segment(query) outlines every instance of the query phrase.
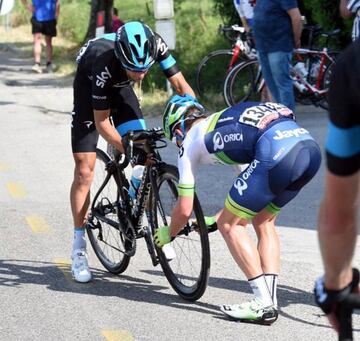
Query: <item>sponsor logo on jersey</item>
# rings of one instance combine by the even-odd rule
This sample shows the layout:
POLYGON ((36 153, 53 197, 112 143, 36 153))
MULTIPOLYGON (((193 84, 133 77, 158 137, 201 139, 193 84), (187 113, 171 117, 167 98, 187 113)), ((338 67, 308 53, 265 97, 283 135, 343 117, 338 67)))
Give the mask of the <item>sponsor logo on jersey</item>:
POLYGON ((82 122, 87 126, 88 130, 93 123, 93 121, 86 121, 82 122))
POLYGON ((273 157, 273 160, 276 160, 282 155, 285 150, 285 149, 283 146, 282 149, 281 147, 273 157))
POLYGON ((220 150, 224 149, 224 144, 226 143, 239 141, 243 141, 243 137, 242 133, 233 133, 222 136, 220 132, 216 132, 213 138, 214 147, 214 151, 220 150))
POLYGON ((222 118, 218 120, 218 123, 224 122, 235 119, 232 117, 224 117, 226 118, 222 118))
POLYGON ((99 74, 101 75, 96 75, 96 85, 99 87, 103 88, 105 85, 106 81, 112 77, 107 67, 106 66, 104 71, 99 74))
POLYGON ((160 50, 161 55, 164 55, 168 50, 168 46, 164 43, 166 42, 160 42, 158 46, 159 52, 160 50))
POLYGON ((180 146, 179 151, 179 157, 181 158, 183 156, 184 152, 184 147, 182 146, 180 146))
POLYGON ((245 191, 248 187, 247 183, 243 180, 243 179, 239 178, 235 181, 234 186, 238 191, 239 195, 241 196, 243 195, 243 191, 245 191))
POLYGON ((301 135, 308 134, 310 133, 305 129, 303 128, 296 128, 296 129, 280 131, 281 130, 276 130, 276 134, 278 134, 273 137, 274 140, 280 140, 285 138, 298 137, 301 135))
POLYGON ((255 159, 250 164, 242 174, 242 178, 245 180, 247 180, 251 175, 257 167, 257 165, 261 162, 255 159))
POLYGON ((107 96, 104 96, 92 95, 92 98, 95 99, 99 100, 103 100, 107 99, 107 96))
POLYGON ((221 150, 224 148, 224 142, 222 137, 220 133, 221 132, 216 132, 213 138, 214 150, 214 151, 221 150))

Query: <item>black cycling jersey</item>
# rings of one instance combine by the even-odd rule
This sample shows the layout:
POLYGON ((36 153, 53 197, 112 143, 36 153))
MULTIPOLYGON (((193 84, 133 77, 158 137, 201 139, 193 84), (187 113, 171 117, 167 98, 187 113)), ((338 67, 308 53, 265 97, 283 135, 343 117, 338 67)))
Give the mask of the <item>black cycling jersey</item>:
POLYGON ((329 94, 329 108, 330 118, 328 135, 326 145, 327 167, 333 174, 344 176, 353 174, 360 169, 360 95, 359 91, 360 87, 360 40, 358 39, 343 52, 337 61, 334 70, 330 85, 329 94))
MULTIPOLYGON (((114 54, 114 46, 116 35, 114 32, 91 40, 81 49, 77 57, 78 71, 86 76, 92 84, 92 97, 93 109, 98 110, 105 110, 110 108, 109 96, 117 92, 116 89, 130 85, 130 81, 123 66, 114 54)), ((176 62, 170 53, 166 44, 159 34, 155 34, 157 45, 157 52, 155 60, 160 63, 160 67, 168 78, 179 72, 176 62)))
MULTIPOLYGON (((128 130, 141 130, 147 128, 146 127, 138 100, 131 86, 131 82, 127 75, 126 71, 114 54, 115 33, 111 33, 91 40, 81 49, 77 57, 78 68, 74 80, 74 104, 71 136, 72 134, 72 149, 74 153, 85 152, 95 152, 98 139, 98 133, 95 126, 93 110, 106 110, 111 109, 114 125, 122 137, 128 130)), ((157 44, 156 43, 157 53, 155 59, 160 65, 160 67, 168 79, 179 72, 175 59, 171 55, 165 42, 159 35, 155 33, 157 44)))

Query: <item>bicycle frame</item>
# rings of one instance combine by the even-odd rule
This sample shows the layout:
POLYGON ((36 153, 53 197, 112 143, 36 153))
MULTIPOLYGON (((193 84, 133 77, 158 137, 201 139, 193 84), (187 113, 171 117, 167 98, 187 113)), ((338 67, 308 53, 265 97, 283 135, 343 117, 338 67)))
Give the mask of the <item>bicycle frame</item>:
POLYGON ((295 55, 299 55, 299 56, 303 55, 310 56, 320 56, 319 72, 316 79, 315 85, 311 85, 306 79, 304 79, 292 66, 290 70, 296 76, 296 80, 303 84, 306 87, 310 94, 313 94, 320 97, 327 93, 328 89, 320 90, 321 84, 322 83, 326 68, 324 67, 327 61, 334 62, 334 60, 328 53, 327 47, 320 51, 300 48, 295 50, 295 55))

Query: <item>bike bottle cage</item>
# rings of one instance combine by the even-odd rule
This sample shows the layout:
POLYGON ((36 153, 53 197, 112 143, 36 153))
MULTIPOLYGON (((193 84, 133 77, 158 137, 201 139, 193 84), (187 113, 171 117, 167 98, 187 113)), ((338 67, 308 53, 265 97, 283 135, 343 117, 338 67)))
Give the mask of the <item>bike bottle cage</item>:
POLYGON ((352 272, 353 272, 352 281, 344 288, 340 290, 334 290, 326 289, 324 285, 324 277, 319 278, 315 283, 314 293, 315 295, 315 301, 319 307, 323 310, 323 312, 327 315, 335 311, 339 303, 345 300, 350 293, 356 292, 359 284, 359 279, 360 277, 359 270, 353 267, 352 272))

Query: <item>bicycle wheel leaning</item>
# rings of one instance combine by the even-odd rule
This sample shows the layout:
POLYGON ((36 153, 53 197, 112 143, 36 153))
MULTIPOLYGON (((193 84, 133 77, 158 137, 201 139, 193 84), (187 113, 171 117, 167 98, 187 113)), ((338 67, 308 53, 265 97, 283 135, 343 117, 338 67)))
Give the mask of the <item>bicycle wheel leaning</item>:
POLYGON ((119 196, 117 186, 115 179, 110 172, 106 169, 106 165, 112 160, 106 153, 99 149, 96 150, 96 162, 94 180, 91 189, 91 209, 86 226, 89 240, 97 257, 105 268, 110 272, 115 274, 119 274, 125 271, 129 265, 130 257, 125 250, 125 238, 119 228, 121 222, 118 215, 118 208, 119 196))
MULTIPOLYGON (((161 249, 157 249, 158 257, 164 273, 171 286, 184 300, 194 301, 200 298, 206 290, 210 268, 210 251, 207 228, 205 224, 202 210, 199 201, 195 195, 194 202, 194 211, 192 217, 193 222, 189 221, 188 223, 175 239, 171 243, 176 255, 174 259, 168 261, 161 249)), ((164 165, 160 170, 157 180, 157 191, 158 195, 153 191, 150 204, 152 225, 154 230, 159 227, 170 224, 171 213, 177 200, 177 194, 178 172, 176 167, 168 165, 164 165)))
POLYGON ((246 101, 261 101, 261 84, 262 80, 260 66, 258 60, 251 60, 236 65, 228 74, 225 79, 223 90, 225 101, 228 106, 232 106, 238 103, 246 101))
POLYGON ((223 98, 216 98, 221 96, 225 77, 229 69, 231 60, 233 56, 233 51, 229 49, 230 50, 218 50, 211 52, 202 59, 198 66, 196 70, 196 90, 200 97, 204 100, 209 99, 223 102, 223 98))

